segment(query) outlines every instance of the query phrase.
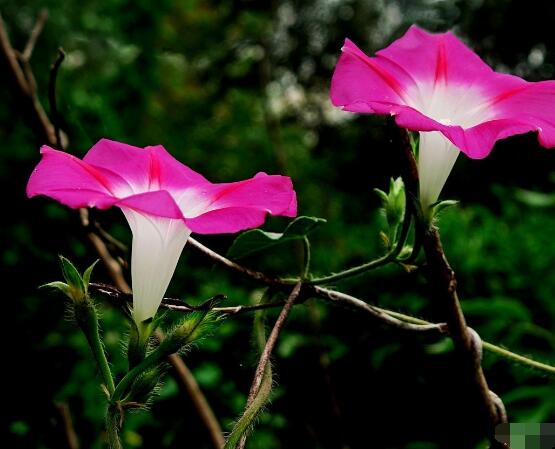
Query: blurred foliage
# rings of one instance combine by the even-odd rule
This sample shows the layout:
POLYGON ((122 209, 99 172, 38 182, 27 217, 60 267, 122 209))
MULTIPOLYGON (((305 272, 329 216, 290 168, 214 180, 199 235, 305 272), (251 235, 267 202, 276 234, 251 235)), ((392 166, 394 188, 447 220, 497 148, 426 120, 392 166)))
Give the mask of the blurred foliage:
MULTIPOLYGON (((102 136, 140 145, 163 143, 177 158, 216 181, 240 180, 261 170, 292 175, 298 193, 300 213, 329 220, 311 235, 314 271, 323 274, 369 260, 382 251, 377 234, 382 224, 373 187, 385 188, 390 177, 397 175, 382 117, 356 117, 331 108, 328 98, 329 80, 344 37, 349 37, 369 52, 383 47, 415 22, 433 31, 452 28, 494 67, 536 80, 554 77, 555 52, 552 30, 555 3, 546 1, 473 0, 465 1, 398 0, 216 1, 77 0, 0 0, 0 9, 16 48, 22 49, 41 7, 49 8, 50 18, 31 58, 41 97, 45 102, 49 71, 59 45, 68 53, 58 80, 59 104, 72 153, 80 156, 102 136)), ((275 360, 277 383, 272 403, 247 445, 251 449, 297 448, 381 448, 471 447, 476 437, 466 424, 469 411, 457 406, 458 374, 450 369, 451 345, 385 330, 355 313, 310 302, 295 309, 279 343, 275 360)), ((102 396, 85 341, 74 325, 65 320, 62 299, 36 290, 38 285, 57 279, 57 254, 61 253, 87 267, 96 257, 86 243, 75 213, 46 199, 26 200, 23 186, 37 160, 39 143, 19 113, 17 97, 8 89, 1 89, 0 117, 1 156, 0 178, 5 210, 0 233, 6 328, 4 336, 5 447, 62 448, 62 435, 54 404, 65 401, 70 406, 82 448, 102 448, 102 396)), ((440 221, 447 254, 458 275, 460 290, 469 323, 486 339, 545 361, 555 362, 555 275, 554 213, 549 203, 539 208, 523 191, 552 195, 555 154, 539 147, 532 134, 501 141, 489 159, 474 162, 461 156, 442 196, 462 200, 462 206, 446 212, 440 221)), ((231 317, 187 360, 226 431, 243 408, 255 364, 250 335, 252 316, 231 317)), ((136 413, 127 422, 123 440, 128 448, 209 447, 208 438, 185 393, 170 376, 150 414, 136 413)), ((486 354, 485 369, 492 389, 505 399, 511 421, 555 421, 555 379, 486 354)), ((339 285, 375 304, 432 319, 441 319, 421 277, 392 266, 339 285)), ((255 284, 236 278, 186 248, 169 293, 199 302, 217 293, 227 294, 230 304, 245 303, 263 293, 255 284)), ((274 273, 297 274, 302 264, 301 248, 294 244, 245 258, 245 263, 274 273)), ((116 311, 103 306, 104 334, 116 373, 124 370, 121 347, 127 331, 116 311)), ((116 236, 129 243, 130 234, 118 210, 94 214, 116 236)), ((228 250, 233 237, 223 236, 200 239, 221 252, 228 250)), ((264 229, 283 230, 288 221, 272 218, 264 229)), ((105 273, 98 269, 95 280, 108 281, 105 273)))

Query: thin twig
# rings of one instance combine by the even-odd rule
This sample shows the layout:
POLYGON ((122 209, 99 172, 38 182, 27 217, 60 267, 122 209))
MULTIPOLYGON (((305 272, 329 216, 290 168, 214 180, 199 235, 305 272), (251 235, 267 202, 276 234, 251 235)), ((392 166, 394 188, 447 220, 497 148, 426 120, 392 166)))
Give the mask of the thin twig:
POLYGON ((391 316, 380 309, 371 305, 360 299, 345 293, 317 286, 309 288, 319 297, 339 305, 365 312, 383 324, 397 329, 403 331, 422 333, 434 333, 440 335, 447 333, 447 327, 444 323, 434 324, 415 324, 403 321, 391 316))
MULTIPOLYGON (((311 294, 334 303, 357 309, 363 310, 382 322, 387 325, 395 327, 402 330, 424 332, 445 332, 441 325, 413 325, 391 317, 381 312, 367 303, 350 295, 315 285, 303 285, 303 294, 310 296, 311 294)), ((262 283, 271 286, 277 286, 281 288, 290 288, 291 285, 295 285, 299 280, 282 279, 266 275, 265 273, 249 269, 241 265, 226 258, 203 245, 194 239, 190 237, 188 241, 191 245, 214 261, 229 269, 262 283)))
MULTIPOLYGON (((39 101, 36 91, 29 82, 27 78, 35 78, 30 76, 26 77, 18 62, 17 53, 12 47, 1 14, 0 17, 0 58, 8 68, 8 72, 15 87, 21 98, 22 111, 30 120, 40 142, 61 148, 65 147, 59 126, 55 127, 39 101)), ((111 254, 102 238, 90 228, 87 209, 79 209, 82 226, 87 230, 87 237, 104 265, 110 277, 119 290, 126 293, 131 293, 131 289, 125 278, 120 264, 111 254)), ((175 369, 179 380, 191 394, 202 395, 201 390, 188 384, 190 378, 182 374, 188 369, 181 358, 169 358, 169 361, 175 369)), ((52 113, 56 116, 57 112, 55 104, 55 98, 56 78, 59 67, 63 59, 63 52, 60 51, 51 71, 51 76, 49 84, 49 93, 52 113)), ((27 52, 23 52, 22 57, 26 55, 31 56, 32 50, 41 31, 36 26, 34 30, 34 37, 30 37, 27 47, 27 52)), ((207 414, 205 409, 197 409, 198 412, 207 428, 212 432, 213 423, 205 421, 207 414)), ((198 397, 193 399, 195 405, 201 404, 205 407, 210 408, 205 398, 198 397)), ((53 117, 55 124, 59 124, 57 117, 53 117)), ((219 438, 212 435, 213 439, 219 438)))
MULTIPOLYGON (((314 292, 318 293, 322 299, 326 299, 333 303, 369 313, 374 318, 381 319, 384 314, 404 323, 386 320, 385 324, 390 323, 395 327, 406 331, 427 332, 437 332, 441 334, 448 331, 448 326, 444 323, 434 323, 402 313, 370 305, 360 299, 340 292, 318 287, 302 287, 311 289, 315 297, 319 297, 314 292), (418 327, 405 326, 408 324, 421 325, 418 327)), ((502 357, 550 374, 555 374, 555 366, 537 361, 488 342, 483 341, 483 348, 502 357)), ((91 292, 102 295, 120 304, 132 301, 132 296, 121 291, 110 285, 95 283, 91 283, 89 287, 91 292)), ((231 314, 236 314, 252 312, 258 310, 284 306, 283 300, 269 303, 253 305, 243 305, 224 307, 217 307, 210 310, 222 313, 231 314)), ((198 306, 192 306, 179 299, 171 298, 164 298, 161 306, 168 309, 186 313, 198 310, 198 306)))
POLYGON ((68 404, 64 403, 56 403, 55 406, 59 416, 59 420, 63 431, 65 443, 68 449, 79 449, 79 442, 73 424, 73 422, 68 404))
POLYGON ((188 244, 214 261, 228 268, 245 276, 268 285, 281 286, 292 286, 297 283, 298 279, 288 280, 270 276, 262 272, 250 269, 228 259, 205 246, 192 237, 189 237, 188 244))
MULTIPOLYGON (((289 295, 277 319, 267 340, 258 362, 254 377, 247 400, 245 409, 248 410, 253 403, 258 393, 268 366, 271 355, 280 333, 290 312, 299 296, 303 282, 298 281, 289 295)), ((243 434, 235 449, 243 449, 246 442, 246 434, 243 434)))
POLYGON ((112 255, 101 237, 92 230, 89 219, 89 212, 86 208, 79 209, 81 224, 87 231, 87 237, 104 266, 117 289, 119 289, 121 293, 126 294, 131 298, 131 288, 126 280, 120 263, 112 255))
MULTIPOLYGON (((306 295, 314 296, 344 307, 361 311, 384 324, 402 331, 443 334, 448 331, 444 324, 415 324, 403 321, 389 315, 376 307, 372 306, 360 299, 345 293, 317 286, 308 286, 301 284, 303 291, 303 296, 306 295)), ((121 304, 132 300, 132 296, 113 287, 108 285, 96 283, 91 283, 89 286, 90 291, 107 297, 115 300, 121 304)), ((283 300, 270 303, 266 303, 255 305, 244 305, 224 307, 216 307, 211 309, 212 311, 229 314, 236 314, 277 307, 284 305, 283 300)), ((201 306, 193 306, 181 300, 172 298, 164 298, 161 304, 161 307, 171 310, 183 312, 190 312, 204 308, 201 306)))
POLYGON ((29 38, 25 47, 21 55, 23 60, 29 61, 31 57, 37 41, 48 19, 48 11, 44 8, 40 13, 30 34, 29 38))
POLYGON ((289 296, 276 321, 267 341, 259 360, 255 375, 249 394, 247 401, 247 407, 251 404, 253 398, 260 386, 264 371, 274 347, 280 332, 291 310, 301 291, 302 284, 299 280, 295 286, 289 296))
POLYGON ((36 94, 32 87, 29 83, 20 65, 15 51, 10 42, 1 13, 0 16, 0 57, 7 68, 8 75, 11 82, 22 100, 19 105, 24 114, 29 120, 41 143, 47 143, 51 145, 55 145, 56 141, 54 128, 43 108, 36 94))
POLYGON ((63 149, 63 145, 61 137, 60 126, 60 117, 58 112, 56 90, 57 76, 61 65, 65 57, 65 53, 62 48, 59 48, 56 59, 51 68, 50 73, 48 91, 49 95, 50 111, 51 121, 54 126, 56 145, 59 149, 63 149))
POLYGON ((194 377, 191 372, 178 354, 173 354, 169 356, 169 361, 175 370, 179 378, 187 380, 182 382, 188 393, 195 407, 207 429, 213 445, 216 449, 221 449, 225 443, 222 430, 216 417, 194 377))

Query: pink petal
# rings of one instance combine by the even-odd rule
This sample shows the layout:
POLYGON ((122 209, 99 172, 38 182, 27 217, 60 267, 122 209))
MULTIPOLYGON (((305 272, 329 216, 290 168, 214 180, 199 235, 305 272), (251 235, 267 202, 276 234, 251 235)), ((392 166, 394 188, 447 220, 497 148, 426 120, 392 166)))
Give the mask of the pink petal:
POLYGON ((260 209, 236 207, 229 207, 227 208, 212 210, 194 218, 185 219, 185 224, 193 232, 203 234, 235 233, 247 229, 256 228, 264 223, 266 215, 266 211, 260 209))
POLYGON ((425 82, 441 82, 468 85, 495 72, 476 54, 450 32, 436 34, 430 33, 413 25, 403 36, 384 49, 377 52, 376 57, 381 63, 384 59, 398 65, 418 83, 425 82))
POLYGON ((342 54, 338 62, 332 78, 330 95, 332 103, 336 106, 343 106, 345 110, 355 112, 374 112, 372 108, 372 102, 380 102, 394 104, 406 104, 406 92, 409 84, 413 84, 410 79, 404 78, 400 70, 390 67, 383 66, 377 58, 369 58, 349 40, 347 39, 342 49, 342 54))
POLYGON ((71 208, 94 207, 105 209, 115 205, 124 206, 153 215, 174 218, 182 218, 181 212, 170 194, 166 191, 157 191, 127 195, 118 195, 117 192, 125 181, 116 173, 94 166, 67 153, 44 146, 41 149, 42 159, 33 172, 28 183, 26 190, 28 197, 43 195, 50 197, 71 208))
POLYGON ((440 131, 462 151, 472 158, 481 158, 487 156, 497 140, 530 131, 538 131, 540 144, 547 147, 555 147, 555 82, 529 83, 517 77, 495 72, 451 33, 433 34, 412 26, 405 35, 370 59, 347 39, 332 79, 331 98, 333 104, 351 112, 385 114, 394 115, 399 126, 416 131, 440 131))
POLYGON ((103 209, 110 207, 117 201, 113 193, 114 186, 106 176, 98 170, 70 154, 43 146, 41 149, 42 159, 33 172, 29 180, 26 191, 29 198, 39 195, 45 195, 55 199, 65 205, 73 208, 88 207, 97 207, 103 209))
POLYGON ((158 190, 129 196, 118 201, 114 205, 121 207, 126 207, 145 214, 159 217, 181 219, 183 218, 181 211, 170 193, 164 190, 158 190))
POLYGON ((174 158, 161 145, 142 148, 133 146, 103 138, 89 150, 83 161, 117 174, 124 178, 135 193, 152 190, 165 189, 172 190, 185 188, 191 185, 208 182, 203 176, 182 164, 174 158))
POLYGON ((274 175, 270 176, 264 173, 258 173, 255 177, 248 180, 232 183, 212 184, 195 187, 184 194, 178 202, 186 218, 186 225, 195 232, 204 233, 227 233, 258 226, 262 224, 267 213, 291 217, 296 216, 297 210, 296 196, 290 178, 284 176, 274 175))

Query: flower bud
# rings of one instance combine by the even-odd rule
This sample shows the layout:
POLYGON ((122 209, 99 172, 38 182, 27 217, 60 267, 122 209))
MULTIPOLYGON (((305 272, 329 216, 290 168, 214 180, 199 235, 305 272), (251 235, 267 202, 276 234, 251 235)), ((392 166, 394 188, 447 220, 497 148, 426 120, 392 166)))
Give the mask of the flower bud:
POLYGON ((388 236, 391 244, 393 244, 395 240, 398 227, 403 219, 405 211, 405 188, 402 178, 399 177, 395 179, 391 178, 390 183, 389 191, 387 194, 381 190, 377 189, 374 189, 382 201, 382 205, 389 229, 388 236))

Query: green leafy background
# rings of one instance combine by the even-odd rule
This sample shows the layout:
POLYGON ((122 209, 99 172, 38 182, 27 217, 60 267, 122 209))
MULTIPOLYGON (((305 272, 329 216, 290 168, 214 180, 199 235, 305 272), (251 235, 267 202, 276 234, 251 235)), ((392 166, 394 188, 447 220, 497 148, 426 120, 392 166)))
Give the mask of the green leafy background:
MULTIPOLYGON (((377 233, 384 226, 372 188, 385 189, 397 168, 388 146, 384 118, 352 115, 331 108, 328 97, 331 74, 345 36, 369 52, 382 48, 414 22, 431 30, 455 29, 493 67, 535 80, 554 78, 555 48, 552 31, 555 7, 551 1, 474 0, 470 1, 242 1, 0 0, 0 9, 15 47, 22 49, 41 7, 47 7, 51 16, 31 58, 41 99, 46 103, 49 68, 60 45, 68 53, 58 78, 58 102, 73 154, 81 156, 102 136, 141 146, 162 143, 174 156, 214 181, 232 181, 252 176, 258 171, 289 174, 295 182, 300 213, 327 219, 311 234, 314 273, 322 275, 369 260, 383 251, 377 233)), ((274 360, 276 383, 273 398, 247 445, 251 449, 306 448, 404 448, 475 447, 475 430, 464 425, 472 411, 459 406, 459 374, 450 369, 453 354, 449 342, 401 335, 352 312, 310 301, 296 308, 279 342, 274 360)), ((102 448, 103 394, 83 337, 66 318, 62 297, 36 290, 39 285, 59 279, 57 255, 62 253, 83 269, 95 260, 75 213, 47 199, 25 199, 25 182, 39 158, 37 140, 22 115, 3 69, 0 93, 0 184, 3 194, 3 220, 0 228, 3 296, 3 388, 5 447, 58 449, 64 445, 55 403, 68 403, 82 448, 102 448)), ((555 277, 552 272, 555 261, 553 200, 555 153, 539 147, 532 133, 499 142, 490 158, 476 162, 461 156, 442 196, 462 201, 460 206, 445 212, 440 223, 447 254, 458 275, 460 292, 469 323, 486 339, 544 361, 555 363, 555 277)), ((242 410, 256 363, 251 337, 252 317, 244 315, 230 318, 186 360, 227 432, 242 410)), ((185 392, 169 375, 150 413, 131 414, 123 435, 126 448, 210 448, 209 440, 185 392)), ((504 399, 512 422, 555 422, 555 378, 486 354, 483 365, 492 389, 504 399)), ((373 303, 435 321, 443 319, 422 278, 390 266, 336 286, 373 303)), ((263 294, 258 285, 234 277, 187 247, 168 293, 196 302, 223 292, 231 304, 247 303, 263 294)), ((246 264, 275 274, 296 275, 302 267, 302 244, 293 241, 241 259, 246 264)), ((102 312, 105 341, 118 374, 125 368, 120 346, 127 332, 118 313, 104 302, 102 312)), ((130 233, 119 210, 110 210, 94 216, 117 237, 129 244, 130 233)), ((234 236, 200 237, 205 244, 225 254, 234 236)), ((273 217, 263 229, 281 232, 289 222, 273 217)), ((93 280, 109 281, 100 265, 93 280)))

